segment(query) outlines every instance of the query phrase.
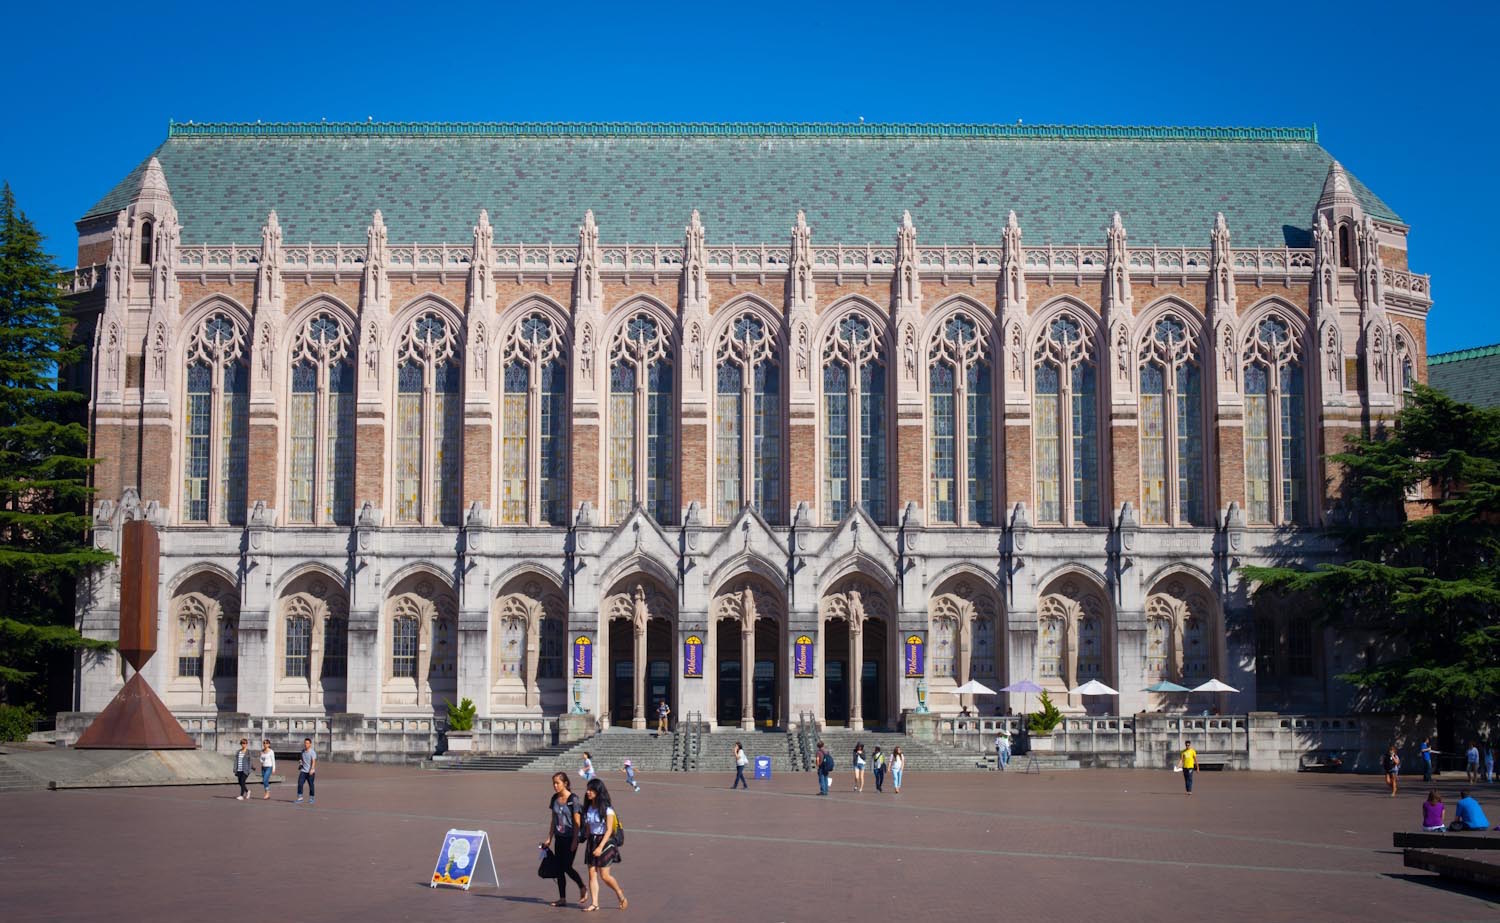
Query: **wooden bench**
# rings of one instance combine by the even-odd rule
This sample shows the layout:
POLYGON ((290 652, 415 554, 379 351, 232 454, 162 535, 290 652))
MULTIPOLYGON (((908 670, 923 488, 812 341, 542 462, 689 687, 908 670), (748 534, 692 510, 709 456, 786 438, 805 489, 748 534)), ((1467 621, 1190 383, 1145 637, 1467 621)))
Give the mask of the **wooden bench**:
POLYGON ((1480 850, 1500 850, 1500 836, 1491 835, 1480 831, 1451 833, 1441 832, 1393 832, 1393 847, 1412 849, 1480 850))
POLYGON ((1441 877, 1465 882, 1483 887, 1500 890, 1500 862, 1472 858, 1416 849, 1405 849, 1403 866, 1437 873, 1441 877))

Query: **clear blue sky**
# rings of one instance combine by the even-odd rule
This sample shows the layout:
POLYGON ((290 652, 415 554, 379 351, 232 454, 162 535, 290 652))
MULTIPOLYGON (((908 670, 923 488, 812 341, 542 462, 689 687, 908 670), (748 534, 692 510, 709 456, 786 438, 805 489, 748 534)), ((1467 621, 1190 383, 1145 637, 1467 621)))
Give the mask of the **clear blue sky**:
POLYGON ((1495 4, 1394 3, 1176 4, 839 3, 713 4, 569 3, 459 5, 371 1, 341 9, 318 3, 219 6, 208 3, 15 4, 4 14, 9 35, 0 69, 6 96, 0 121, 0 171, 65 265, 74 263, 74 221, 165 136, 167 120, 672 120, 915 121, 1215 125, 1318 125, 1321 142, 1411 224, 1411 268, 1434 276, 1428 347, 1434 352, 1500 342, 1500 318, 1492 275, 1500 252, 1496 44, 1500 23, 1495 4))

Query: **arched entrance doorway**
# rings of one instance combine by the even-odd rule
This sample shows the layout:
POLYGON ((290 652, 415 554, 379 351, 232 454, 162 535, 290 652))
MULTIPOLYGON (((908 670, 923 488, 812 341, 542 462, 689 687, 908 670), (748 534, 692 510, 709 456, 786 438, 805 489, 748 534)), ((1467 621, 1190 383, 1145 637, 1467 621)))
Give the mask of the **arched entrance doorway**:
POLYGON ((786 676, 782 637, 783 610, 779 595, 762 579, 748 576, 729 581, 715 596, 712 610, 716 663, 715 720, 718 725, 746 729, 785 726, 786 676))
POLYGON ((895 662, 892 649, 891 607, 888 595, 866 578, 855 576, 840 580, 820 601, 824 721, 829 724, 842 724, 854 729, 889 726, 895 710, 891 700, 898 683, 890 667, 895 662))
POLYGON ((642 729, 655 720, 656 708, 662 700, 668 701, 676 716, 677 702, 674 665, 675 643, 675 606, 671 598, 652 578, 636 575, 618 581, 602 607, 608 624, 605 658, 608 678, 607 706, 611 724, 642 729))

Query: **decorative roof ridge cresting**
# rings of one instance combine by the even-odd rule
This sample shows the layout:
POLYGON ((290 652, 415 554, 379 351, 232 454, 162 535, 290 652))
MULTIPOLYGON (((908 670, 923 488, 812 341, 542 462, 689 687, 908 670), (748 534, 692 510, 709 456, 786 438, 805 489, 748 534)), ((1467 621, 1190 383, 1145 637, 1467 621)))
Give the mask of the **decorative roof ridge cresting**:
POLYGON ((1427 364, 1431 366, 1491 357, 1500 355, 1500 343, 1485 346, 1473 347, 1442 353, 1432 354, 1427 357, 1427 364))
POLYGON ((1275 127, 1105 126, 956 123, 662 122, 452 122, 434 121, 388 122, 302 122, 208 123, 168 121, 168 138, 283 137, 486 137, 545 138, 592 137, 637 138, 661 137, 682 138, 767 137, 787 138, 1028 139, 1074 140, 1319 142, 1316 125, 1275 127))

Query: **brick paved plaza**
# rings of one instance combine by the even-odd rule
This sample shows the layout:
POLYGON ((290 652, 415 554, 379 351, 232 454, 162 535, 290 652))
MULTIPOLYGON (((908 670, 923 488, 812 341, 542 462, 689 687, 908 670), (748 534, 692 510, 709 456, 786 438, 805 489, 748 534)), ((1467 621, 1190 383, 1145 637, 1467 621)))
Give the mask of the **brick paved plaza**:
MULTIPOLYGON (((618 873, 633 919, 771 921, 872 919, 1191 920, 1197 921, 1496 920, 1500 901, 1442 885, 1424 873, 1407 877, 1389 833, 1416 827, 1420 784, 1411 779, 1398 800, 1385 796, 1379 777, 1204 773, 1191 800, 1173 773, 1138 771, 909 775, 902 795, 851 792, 849 772, 839 771, 833 798, 817 798, 812 774, 784 774, 745 793, 728 790, 730 778, 706 774, 646 775, 639 795, 612 783, 629 838, 618 873)), ((556 888, 534 875, 549 785, 542 774, 424 772, 415 769, 325 763, 317 806, 294 805, 292 785, 273 785, 273 800, 240 803, 226 787, 0 794, 0 918, 21 920, 413 920, 462 919, 553 920, 578 912, 548 907, 556 888), (465 893, 426 887, 443 834, 450 827, 488 829, 496 843, 501 885, 465 893)), ((1441 786, 1451 804, 1459 778, 1441 786)), ((607 895, 600 912, 617 913, 607 895)))

